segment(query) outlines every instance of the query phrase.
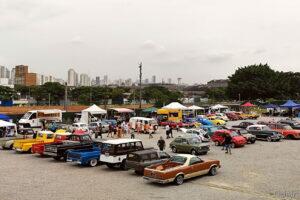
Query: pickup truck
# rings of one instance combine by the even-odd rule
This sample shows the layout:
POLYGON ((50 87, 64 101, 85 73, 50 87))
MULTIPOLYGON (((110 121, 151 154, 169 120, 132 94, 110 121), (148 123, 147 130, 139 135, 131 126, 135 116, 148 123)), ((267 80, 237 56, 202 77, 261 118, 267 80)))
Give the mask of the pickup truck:
POLYGON ((19 130, 18 133, 12 136, 4 137, 5 138, 0 138, 0 145, 2 148, 3 149, 7 150, 11 150, 13 149, 14 141, 21 139, 29 139, 33 137, 34 131, 35 130, 29 129, 21 129, 23 130, 19 130))
POLYGON ((99 163, 101 151, 100 148, 95 146, 96 147, 94 147, 90 149, 69 150, 67 154, 67 162, 75 162, 81 165, 85 166, 90 165, 88 166, 94 167, 99 163))
POLYGON ((57 142, 50 144, 46 144, 45 146, 44 155, 50 156, 52 157, 56 160, 61 160, 62 158, 66 161, 67 160, 67 156, 68 150, 90 149, 93 148, 93 147, 96 142, 95 140, 94 142, 89 134, 81 134, 83 135, 76 134, 72 134, 71 136, 70 134, 69 140, 61 141, 62 142, 57 142))
POLYGON ((24 139, 14 140, 13 149, 19 152, 31 152, 32 146, 33 144, 37 144, 47 142, 52 142, 54 141, 55 135, 53 132, 49 131, 41 131, 37 134, 36 138, 32 139, 24 139))
POLYGON ((71 133, 63 131, 56 131, 56 135, 55 136, 54 141, 50 142, 38 143, 32 145, 31 152, 33 153, 37 153, 41 155, 45 154, 44 153, 45 145, 48 144, 52 144, 58 142, 60 142, 64 140, 67 140, 71 134, 71 133))

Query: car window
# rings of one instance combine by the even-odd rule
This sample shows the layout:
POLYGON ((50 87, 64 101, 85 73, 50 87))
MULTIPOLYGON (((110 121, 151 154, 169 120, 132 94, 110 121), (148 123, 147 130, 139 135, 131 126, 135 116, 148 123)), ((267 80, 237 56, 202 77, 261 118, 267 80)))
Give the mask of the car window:
POLYGON ((36 119, 36 113, 33 113, 30 117, 29 119, 36 119))
POLYGON ((157 153, 151 153, 150 155, 150 159, 153 160, 157 160, 158 158, 158 157, 157 153))
POLYGON ((128 154, 127 159, 127 160, 134 161, 140 161, 141 160, 139 155, 135 154, 128 154))
POLYGON ((83 141, 90 141, 91 139, 89 135, 83 135, 82 138, 83 141))
POLYGON ((202 162, 204 162, 198 157, 194 157, 190 159, 190 161, 189 165, 193 165, 198 164, 202 162))
POLYGON ((54 138, 54 134, 47 134, 47 139, 50 139, 54 138))
POLYGON ((176 138, 175 141, 177 143, 181 143, 182 141, 182 139, 180 138, 176 138))
POLYGON ((130 143, 131 149, 133 149, 142 150, 143 148, 143 146, 141 142, 132 142, 134 143, 130 143))
POLYGON ((186 139, 182 139, 182 143, 184 144, 188 144, 188 141, 186 139))
POLYGON ((170 158, 170 161, 173 162, 181 164, 184 164, 186 162, 187 158, 186 157, 178 156, 174 156, 170 158))
POLYGON ((80 141, 80 137, 77 135, 73 135, 71 136, 70 136, 69 140, 74 141, 80 141))
POLYGON ((163 152, 159 152, 161 160, 162 159, 170 158, 170 157, 167 153, 163 152))

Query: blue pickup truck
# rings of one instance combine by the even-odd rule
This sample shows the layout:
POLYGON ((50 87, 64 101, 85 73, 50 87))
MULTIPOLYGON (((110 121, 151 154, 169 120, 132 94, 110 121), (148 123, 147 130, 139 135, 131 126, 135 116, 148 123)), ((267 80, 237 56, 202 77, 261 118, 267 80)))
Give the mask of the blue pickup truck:
POLYGON ((86 149, 76 150, 72 150, 68 151, 67 157, 67 161, 70 162, 75 162, 82 165, 87 166, 95 167, 98 163, 100 158, 101 152, 100 148, 98 147, 92 147, 94 148, 86 149))

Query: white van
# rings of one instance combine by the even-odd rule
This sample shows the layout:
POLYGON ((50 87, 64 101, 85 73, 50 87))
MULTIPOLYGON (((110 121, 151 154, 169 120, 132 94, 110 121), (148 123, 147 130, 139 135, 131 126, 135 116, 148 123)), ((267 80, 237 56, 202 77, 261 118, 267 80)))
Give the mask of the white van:
POLYGON ((148 124, 153 126, 155 132, 156 129, 157 131, 158 125, 158 124, 156 120, 152 118, 138 117, 132 117, 131 119, 130 117, 129 123, 131 128, 135 130, 136 130, 137 126, 137 123, 140 122, 142 126, 142 130, 143 132, 143 128, 146 123, 148 123, 148 124))
POLYGON ((27 128, 41 128, 43 125, 42 121, 44 120, 47 121, 62 122, 62 111, 58 109, 50 109, 48 110, 33 110, 29 111, 26 113, 24 115, 19 121, 18 123, 20 127, 27 128))

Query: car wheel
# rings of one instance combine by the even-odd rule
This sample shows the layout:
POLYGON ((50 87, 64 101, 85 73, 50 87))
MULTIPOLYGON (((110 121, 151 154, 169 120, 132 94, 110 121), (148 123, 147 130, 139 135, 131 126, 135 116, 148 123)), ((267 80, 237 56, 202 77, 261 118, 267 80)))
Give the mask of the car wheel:
POLYGON ((96 159, 92 159, 89 161, 89 165, 92 167, 94 167, 98 164, 98 160, 96 159))
POLYGON ((254 144, 256 141, 257 140, 251 140, 251 144, 254 144))
POLYGON ((107 163, 106 164, 107 167, 112 169, 113 168, 115 167, 115 164, 107 163))
POLYGON ((180 185, 182 185, 184 181, 184 176, 182 175, 178 175, 175 179, 175 181, 174 179, 175 184, 180 185))
POLYGON ((220 142, 218 141, 216 141, 215 144, 215 146, 220 146, 220 142))
POLYGON ((272 140, 271 137, 268 137, 267 140, 269 142, 273 141, 272 140))
POLYGON ((31 150, 31 148, 29 148, 27 152, 28 153, 32 153, 31 150))
POLYGON ((177 151, 176 147, 172 147, 172 152, 174 153, 178 152, 177 151))
POLYGON ((124 159, 121 164, 120 167, 122 170, 127 170, 128 169, 127 164, 125 159, 124 159))
POLYGON ((211 176, 215 176, 217 173, 217 168, 218 167, 215 166, 211 167, 210 171, 209 172, 209 173, 211 176))
POLYGON ((192 149, 191 152, 192 155, 196 155, 197 154, 196 150, 192 149))
POLYGON ((52 158, 56 159, 54 160, 60 161, 61 159, 61 157, 60 156, 56 156, 52 158))
POLYGON ((215 124, 219 126, 221 124, 219 123, 215 124))
POLYGON ((138 170, 133 171, 135 172, 135 174, 139 175, 143 175, 143 172, 142 172, 138 170))
POLYGON ((8 149, 11 150, 13 149, 13 144, 11 144, 8 149))
POLYGON ((287 139, 295 139, 293 135, 289 135, 288 134, 287 139))

